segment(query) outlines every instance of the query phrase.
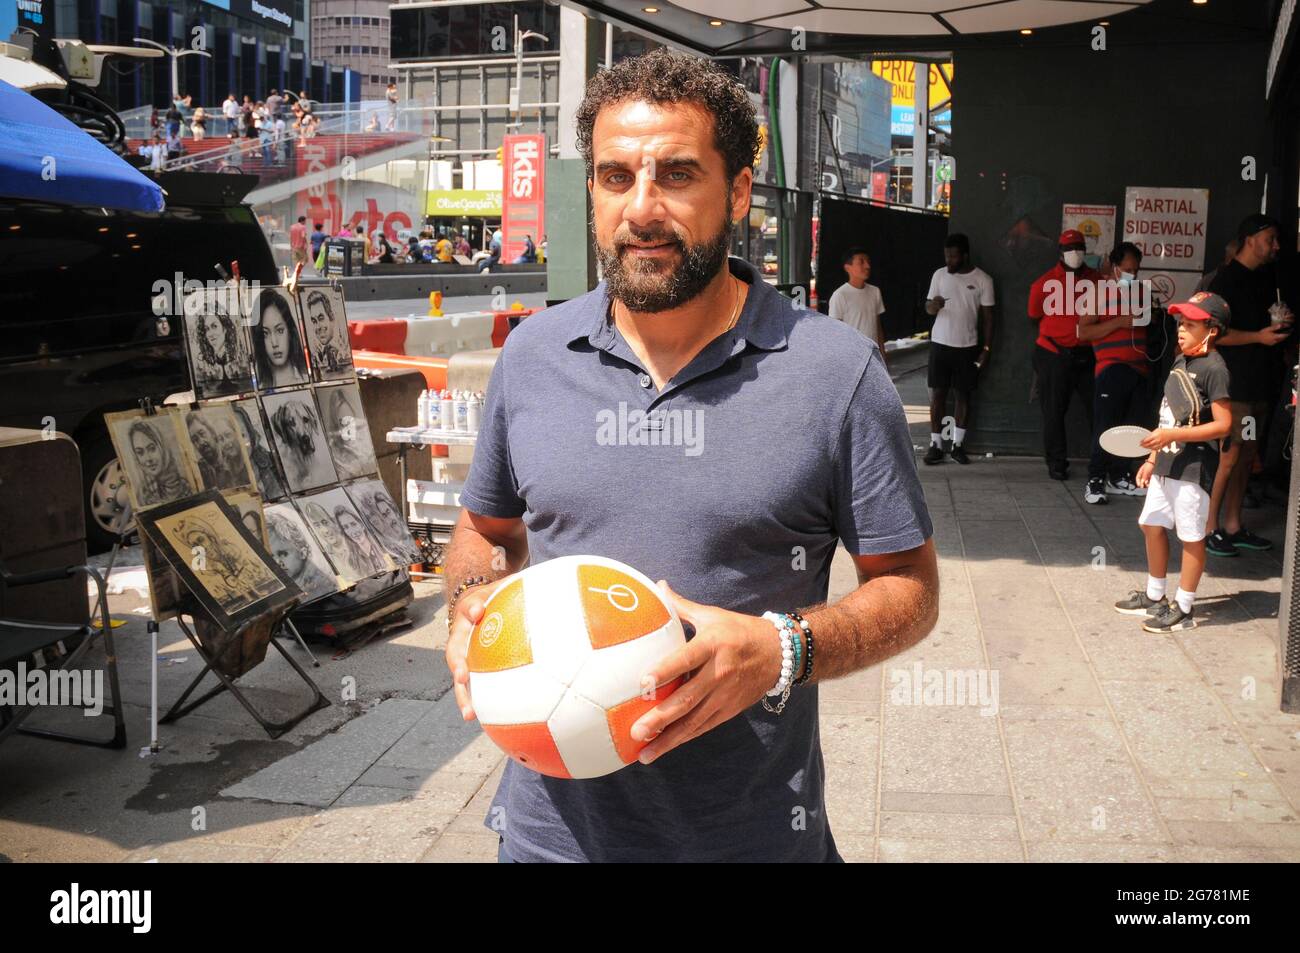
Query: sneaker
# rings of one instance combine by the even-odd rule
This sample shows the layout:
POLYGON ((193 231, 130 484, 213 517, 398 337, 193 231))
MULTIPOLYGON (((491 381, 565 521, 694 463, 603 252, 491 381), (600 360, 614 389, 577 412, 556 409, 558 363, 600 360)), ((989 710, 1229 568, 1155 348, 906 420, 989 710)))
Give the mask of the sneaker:
POLYGON ((1069 475, 1068 464, 1061 466, 1049 466, 1048 471, 1049 477, 1054 480, 1064 481, 1069 479, 1069 475))
POLYGON ((1155 615, 1143 624, 1143 629, 1148 632, 1159 634, 1192 629, 1196 627, 1196 622, 1194 616, 1194 609, 1185 613, 1175 601, 1169 603, 1155 615))
POLYGON ((1142 590, 1132 590, 1128 597, 1115 603, 1114 607, 1116 611, 1122 614, 1147 617, 1156 615, 1169 605, 1167 597, 1162 596, 1159 600, 1153 600, 1142 590))
POLYGON ((924 464, 931 465, 940 463, 943 459, 944 453, 941 447, 931 444, 922 459, 924 464))
POLYGON ((970 459, 961 445, 954 445, 949 453, 952 460, 962 465, 966 465, 970 463, 970 459))
POLYGON ((1086 503, 1095 505, 1104 504, 1108 502, 1104 480, 1100 478, 1093 478, 1088 481, 1085 488, 1084 499, 1086 503))
POLYGON ((1221 528, 1206 536, 1206 551, 1211 555, 1222 557, 1233 557, 1239 555, 1238 550, 1234 544, 1232 537, 1224 533, 1221 528))
POLYGON ((1227 537, 1230 544, 1237 549, 1244 549, 1258 551, 1266 551, 1272 548, 1272 542, 1243 528, 1243 529, 1227 537))
POLYGON ((1107 491, 1121 495, 1132 496, 1145 496, 1147 492, 1145 488, 1139 487, 1127 477, 1122 477, 1116 480, 1108 481, 1106 487, 1107 491))

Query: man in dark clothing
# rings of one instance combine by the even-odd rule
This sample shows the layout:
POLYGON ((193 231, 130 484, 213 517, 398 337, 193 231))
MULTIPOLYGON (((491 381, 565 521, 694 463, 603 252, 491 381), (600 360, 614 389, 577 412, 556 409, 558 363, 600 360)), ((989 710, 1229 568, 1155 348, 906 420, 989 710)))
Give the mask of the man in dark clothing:
POLYGON ((1093 447, 1084 495, 1085 502, 1092 505, 1106 504, 1109 493, 1136 496, 1146 495, 1131 479, 1129 459, 1110 456, 1101 446, 1100 435, 1114 426, 1148 424, 1143 406, 1147 400, 1150 369, 1147 351, 1146 326, 1150 319, 1137 277, 1143 254, 1133 243, 1122 242, 1109 255, 1112 277, 1103 294, 1099 294, 1096 314, 1081 316, 1077 331, 1079 339, 1092 345, 1096 358, 1096 370, 1094 386, 1093 447))
POLYGON ((1073 394, 1082 404, 1091 434, 1095 356, 1091 346, 1080 341, 1077 335, 1076 301, 1085 283, 1098 281, 1100 274, 1084 263, 1086 243, 1082 232, 1068 228, 1061 235, 1058 243, 1060 254, 1057 264, 1032 284, 1028 302, 1028 318, 1039 326, 1033 360, 1042 411, 1044 454, 1051 479, 1064 480, 1069 477, 1065 420, 1073 394))
POLYGON ((325 241, 327 236, 323 229, 323 223, 315 222, 313 231, 309 237, 311 252, 311 262, 314 263, 319 257, 321 248, 325 241))
POLYGON ((1240 550, 1268 550, 1272 542, 1245 529, 1242 524, 1242 506, 1246 488, 1271 406, 1277 400, 1284 370, 1281 345, 1292 331, 1293 316, 1282 300, 1274 265, 1280 252, 1280 224, 1269 216, 1253 213, 1238 228, 1239 249, 1234 258, 1219 269, 1209 289, 1226 300, 1233 316, 1231 328, 1218 344, 1231 377, 1229 391, 1232 413, 1232 430, 1224 443, 1221 463, 1212 493, 1208 523, 1207 551, 1214 556, 1236 556, 1240 550))

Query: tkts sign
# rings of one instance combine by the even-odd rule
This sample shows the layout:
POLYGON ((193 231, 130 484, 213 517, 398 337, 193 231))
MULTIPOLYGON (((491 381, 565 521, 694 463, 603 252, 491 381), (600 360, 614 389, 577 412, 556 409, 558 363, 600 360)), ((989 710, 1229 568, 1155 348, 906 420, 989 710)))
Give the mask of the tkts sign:
POLYGON ((544 164, 547 152, 545 136, 540 134, 506 135, 503 142, 503 175, 502 216, 503 242, 502 263, 511 263, 525 251, 525 237, 531 236, 534 246, 539 248, 543 237, 544 217, 544 164))

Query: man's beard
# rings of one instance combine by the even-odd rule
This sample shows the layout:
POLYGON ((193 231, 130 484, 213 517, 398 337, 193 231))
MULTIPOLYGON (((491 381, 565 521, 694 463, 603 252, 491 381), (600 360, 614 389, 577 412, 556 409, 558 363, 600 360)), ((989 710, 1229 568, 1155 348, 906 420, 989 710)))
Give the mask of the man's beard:
POLYGON ((624 247, 618 239, 611 250, 596 242, 596 251, 610 298, 622 302, 629 310, 640 313, 656 313, 680 307, 697 297, 717 275, 727 259, 734 228, 731 218, 732 204, 729 196, 724 223, 713 238, 696 245, 687 245, 675 232, 659 230, 644 232, 635 228, 629 228, 631 239, 642 243, 671 242, 682 260, 675 267, 665 260, 632 258, 626 265, 621 254, 624 247))

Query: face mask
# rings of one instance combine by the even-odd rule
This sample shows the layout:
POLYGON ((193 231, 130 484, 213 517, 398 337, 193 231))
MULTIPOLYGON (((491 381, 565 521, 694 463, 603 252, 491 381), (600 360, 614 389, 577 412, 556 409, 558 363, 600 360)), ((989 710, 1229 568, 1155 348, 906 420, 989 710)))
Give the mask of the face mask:
POLYGON ((1192 352, 1190 356, 1201 356, 1207 354, 1209 350, 1210 336, 1207 336, 1192 352))
POLYGON ((1084 261, 1084 252, 1076 250, 1064 252, 1063 261, 1068 268, 1077 269, 1083 265, 1084 261))
POLYGON ((1122 271, 1117 271, 1117 281, 1122 284, 1130 284, 1136 280, 1136 276, 1135 274, 1122 271))

